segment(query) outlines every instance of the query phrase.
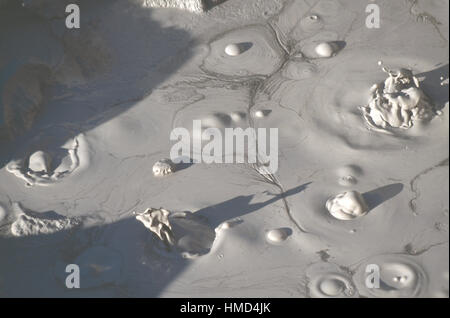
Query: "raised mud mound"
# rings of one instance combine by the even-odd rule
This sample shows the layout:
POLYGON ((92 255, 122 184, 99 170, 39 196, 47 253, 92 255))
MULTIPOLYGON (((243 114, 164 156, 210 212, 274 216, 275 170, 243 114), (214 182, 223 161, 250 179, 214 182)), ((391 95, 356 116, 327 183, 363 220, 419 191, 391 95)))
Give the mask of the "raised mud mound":
POLYGON ((428 285, 428 278, 422 268, 410 257, 402 255, 388 254, 373 257, 364 262, 357 270, 354 277, 360 294, 366 297, 395 298, 423 297, 427 291, 428 285), (366 275, 365 270, 368 264, 376 264, 380 270, 380 280, 378 288, 368 288, 365 282, 366 275))
POLYGON ((173 8, 177 8, 185 10, 196 13, 200 13, 207 10, 213 6, 225 1, 226 0, 141 0, 144 7, 150 7, 173 8))
POLYGON ((368 105, 362 108, 364 117, 370 127, 381 129, 398 128, 408 129, 412 127, 415 122, 420 121, 428 120, 432 118, 434 114, 433 107, 429 99, 420 87, 419 81, 413 74, 411 70, 403 69, 392 71, 383 66, 383 71, 387 73, 389 77, 382 83, 376 84, 370 89, 371 96, 368 105))
POLYGON ((44 131, 22 147, 22 149, 16 154, 16 158, 7 164, 7 171, 24 180, 25 180, 27 188, 34 185, 49 185, 59 181, 72 173, 81 166, 87 164, 87 148, 86 143, 82 134, 72 137, 71 131, 63 127, 56 127, 57 134, 54 130, 48 131, 44 131))
POLYGON ((343 269, 333 264, 327 263, 316 263, 309 266, 306 271, 306 275, 308 283, 309 296, 313 298, 349 298, 358 297, 358 293, 350 275, 343 269))
POLYGON ((145 227, 155 234, 155 238, 162 243, 167 251, 176 251, 186 258, 193 258, 209 253, 216 236, 214 229, 210 227, 204 219, 189 212, 178 212, 172 213, 162 208, 158 209, 150 208, 142 213, 136 213, 136 219, 144 224, 145 227))
POLYGON ((240 78, 258 75, 263 76, 271 74, 282 65, 284 53, 277 43, 272 32, 268 27, 261 25, 249 26, 228 32, 219 36, 210 43, 210 50, 208 55, 203 62, 202 68, 210 74, 217 74, 233 78, 240 78))
POLYGON ((343 220, 349 220, 354 219, 360 217, 364 215, 368 212, 368 207, 363 197, 359 192, 355 191, 349 191, 339 194, 334 197, 329 199, 326 203, 326 207, 332 216, 338 219, 343 220))
POLYGON ((11 224, 11 233, 15 236, 24 236, 56 233, 60 231, 66 231, 81 225, 81 220, 77 218, 68 218, 55 213, 51 215, 45 214, 45 215, 29 211, 24 211, 17 202, 13 208, 19 213, 16 220, 11 224))
POLYGON ((152 169, 153 171, 154 176, 159 177, 167 175, 173 173, 176 169, 175 165, 171 160, 166 158, 158 161, 154 164, 152 169))

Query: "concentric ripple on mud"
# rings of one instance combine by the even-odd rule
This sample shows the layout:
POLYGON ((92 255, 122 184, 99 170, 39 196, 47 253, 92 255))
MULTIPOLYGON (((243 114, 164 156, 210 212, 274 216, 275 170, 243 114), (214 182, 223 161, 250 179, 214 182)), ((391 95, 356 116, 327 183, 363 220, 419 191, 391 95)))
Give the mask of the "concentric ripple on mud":
POLYGON ((374 256, 359 266, 354 277, 355 282, 361 295, 368 297, 396 298, 401 297, 418 297, 422 295, 427 291, 428 279, 426 274, 422 268, 410 257, 402 255, 385 254, 385 255, 374 256), (368 288, 366 282, 368 275, 365 268, 370 264, 374 264, 378 266, 380 270, 380 281, 379 288, 368 288))
POLYGON ((357 294, 354 284, 348 274, 344 272, 335 265, 327 263, 317 263, 310 266, 307 270, 308 285, 309 295, 314 298, 338 298, 355 297, 357 294))

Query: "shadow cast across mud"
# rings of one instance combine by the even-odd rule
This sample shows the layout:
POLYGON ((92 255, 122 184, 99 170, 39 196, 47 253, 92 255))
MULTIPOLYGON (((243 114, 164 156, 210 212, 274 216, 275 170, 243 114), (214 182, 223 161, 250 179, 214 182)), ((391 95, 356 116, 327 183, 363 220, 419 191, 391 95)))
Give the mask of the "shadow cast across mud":
MULTIPOLYGON (((104 0, 61 0, 61 2, 51 1, 30 2, 23 6, 20 1, 8 1, 0 9, 0 168, 21 155, 16 152, 17 145, 25 145, 43 130, 50 134, 55 127, 70 127, 72 137, 90 130, 122 114, 150 95, 155 88, 173 74, 191 58, 193 39, 188 31, 174 26, 162 26, 151 13, 154 9, 142 7, 138 1, 104 0), (65 19, 68 14, 64 12, 66 2, 77 4, 80 9, 80 29, 66 29, 65 19)), ((179 10, 181 15, 195 14, 179 10)))
POLYGON ((344 41, 334 41, 330 42, 331 44, 335 49, 335 53, 339 53, 341 51, 346 47, 347 43, 344 41))
POLYGON ((297 194, 305 190, 310 183, 306 183, 279 194, 275 195, 270 199, 263 202, 255 203, 250 203, 254 197, 253 195, 243 196, 239 196, 212 206, 201 209, 195 212, 196 215, 202 216, 209 220, 210 225, 215 228, 225 221, 232 220, 253 212, 284 198, 297 194))
POLYGON ((368 206, 370 211, 374 209, 378 206, 391 199, 401 192, 404 186, 400 183, 391 184, 377 188, 373 190, 363 193, 362 195, 366 202, 368 206))
MULTIPOLYGON (((23 236, 13 236, 9 230, 15 219, 10 215, 0 228, 2 235, 0 239, 0 297, 158 297, 194 260, 184 259, 174 252, 170 253, 162 251, 157 247, 155 236, 141 223, 132 216, 111 222, 89 215, 81 218, 82 224, 74 228, 59 231, 55 233, 23 236), (80 289, 67 289, 64 283, 68 274, 65 267, 70 264, 80 265, 80 289)), ((255 195, 238 196, 220 203, 193 212, 193 215, 205 217, 212 229, 225 221, 229 221, 238 224, 243 223, 234 219, 256 211, 289 196, 297 194, 306 189, 309 182, 274 196, 264 202, 250 203, 255 195)), ((56 212, 49 211, 38 215, 55 219, 56 212)), ((30 212, 24 207, 25 213, 30 212)))

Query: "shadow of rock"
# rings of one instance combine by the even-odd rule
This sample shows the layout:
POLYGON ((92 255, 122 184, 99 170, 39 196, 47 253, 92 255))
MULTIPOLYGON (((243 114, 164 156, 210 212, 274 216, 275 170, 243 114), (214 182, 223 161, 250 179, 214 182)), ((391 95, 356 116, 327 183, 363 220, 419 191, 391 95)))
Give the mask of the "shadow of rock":
POLYGON ((363 193, 362 195, 366 202, 369 208, 369 211, 372 210, 386 201, 392 198, 398 194, 403 190, 403 184, 399 183, 396 183, 388 185, 363 193))
MULTIPOLYGON (((104 223, 104 220, 88 220, 84 218, 85 225, 72 230, 62 230, 56 233, 24 236, 11 236, 7 228, 11 223, 3 224, 1 228, 2 234, 0 241, 0 297, 156 297, 188 267, 190 261, 171 253, 165 253, 157 248, 154 235, 132 216, 111 223, 104 223), (65 272, 67 265, 75 263, 83 258, 82 268, 89 269, 86 275, 80 274, 80 289, 68 289, 65 285, 65 279, 69 274, 65 272)), ((214 227, 226 221, 248 214, 287 196, 296 194, 306 189, 308 184, 304 184, 263 202, 251 204, 253 195, 237 197, 195 212, 191 217, 208 217, 210 229, 202 234, 211 235, 214 227)), ((190 218, 178 220, 174 228, 184 240, 192 226, 190 218)), ((188 240, 181 243, 190 247, 194 242, 188 240)), ((208 252, 210 246, 199 246, 208 252)), ((210 242, 202 237, 201 241, 210 242)), ((292 230, 286 229, 290 235, 292 230)))
MULTIPOLYGON (((20 2, 8 2, 0 12, 0 115, 7 109, 9 114, 7 118, 0 117, 0 168, 17 156, 14 151, 16 145, 25 143, 42 130, 58 126, 70 125, 74 135, 90 130, 106 122, 128 110, 150 94, 154 88, 178 70, 192 56, 191 47, 192 38, 189 32, 173 26, 163 27, 149 14, 150 8, 143 8, 133 1, 103 0, 92 1, 82 0, 70 1, 80 6, 81 29, 67 29, 65 25, 66 12, 59 16, 48 17, 30 7, 22 6, 20 2), (32 81, 23 81, 28 73, 35 72, 42 67, 50 76, 34 76, 32 81), (33 67, 37 62, 40 68, 33 67)), ((55 2, 45 1, 42 6, 50 6, 55 2)))

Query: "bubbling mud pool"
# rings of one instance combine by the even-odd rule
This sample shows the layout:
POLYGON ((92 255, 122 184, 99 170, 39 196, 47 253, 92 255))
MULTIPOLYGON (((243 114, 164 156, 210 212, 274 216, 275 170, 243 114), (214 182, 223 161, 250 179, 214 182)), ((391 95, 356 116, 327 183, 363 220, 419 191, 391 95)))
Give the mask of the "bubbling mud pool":
MULTIPOLYGON (((438 16, 439 1, 417 4, 410 15, 408 7, 394 0, 381 4, 385 17, 381 30, 368 30, 364 24, 364 4, 343 0, 320 0, 311 5, 305 1, 233 0, 206 13, 205 1, 159 1, 135 0, 139 5, 131 9, 121 1, 96 15, 100 21, 91 21, 94 35, 98 33, 111 54, 110 67, 124 74, 137 70, 132 82, 147 95, 126 102, 133 106, 104 125, 75 129, 59 126, 44 130, 18 146, 2 177, 18 176, 20 182, 0 185, 0 235, 5 234, 8 266, 0 265, 1 270, 22 277, 21 268, 16 269, 16 251, 8 246, 45 237, 55 244, 64 251, 57 261, 51 257, 43 261, 64 287, 66 263, 80 264, 83 290, 79 295, 106 294, 132 296, 188 296, 377 297, 418 297, 448 293, 448 261, 433 254, 448 241, 448 201, 442 193, 448 164, 448 96, 437 89, 449 83, 445 68, 449 56, 438 52, 447 44, 432 27, 406 18, 424 6, 438 16), (211 165, 200 163, 178 165, 167 159, 170 130, 180 126, 189 130, 194 120, 201 120, 203 128, 279 128, 280 169, 274 174, 264 173, 263 159, 256 164, 211 165), (366 286, 367 267, 375 264, 381 269, 380 288, 371 289, 366 286), (175 43, 159 59, 146 63, 162 43, 175 43), (139 23, 151 18, 165 27, 158 33, 139 23), (93 229, 81 222, 83 215, 99 216, 93 229), (23 201, 34 210, 11 208, 9 202, 23 201), (380 58, 394 69, 382 68, 388 79, 375 66, 380 58), (114 26, 124 12, 131 12, 125 25, 114 26), (131 63, 119 56, 142 51, 131 63), (53 236, 58 233, 71 240, 54 240, 53 236), (167 209, 144 209, 149 206, 163 206, 167 209), (46 213, 48 205, 58 213, 46 213), (179 70, 174 64, 185 62, 179 70), (160 84, 162 74, 169 75, 160 84)), ((118 109, 131 88, 121 90, 124 79, 105 89, 101 74, 92 71, 82 84, 82 95, 75 80, 53 103, 64 105, 109 105, 106 97, 118 89, 118 109)), ((11 81, 6 96, 8 117, 14 114, 11 94, 23 88, 19 80, 34 72, 31 68, 11 81)), ((21 104, 21 110, 46 113, 44 94, 37 89, 30 102, 21 104)), ((47 85, 45 69, 42 76, 32 76, 27 86, 47 85)), ((20 290, 15 282, 6 281, 8 290, 20 290)), ((43 278, 34 285, 46 285, 45 275, 34 275, 43 278)), ((70 71, 63 72, 57 76, 70 77, 70 71)), ((435 18, 448 25, 441 15, 435 18)))

